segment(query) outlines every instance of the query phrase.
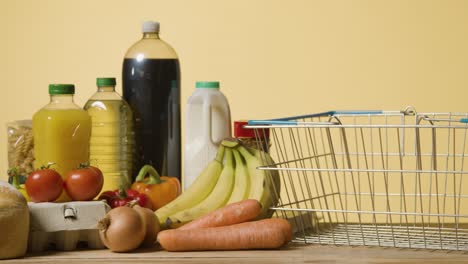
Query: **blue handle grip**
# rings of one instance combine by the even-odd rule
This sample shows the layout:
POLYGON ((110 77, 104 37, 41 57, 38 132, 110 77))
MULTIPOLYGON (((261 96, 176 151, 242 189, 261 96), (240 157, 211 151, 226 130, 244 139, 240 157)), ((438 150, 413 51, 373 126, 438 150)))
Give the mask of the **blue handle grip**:
MULTIPOLYGON (((247 125, 297 125, 298 123, 297 121, 293 121, 299 119, 319 117, 338 115, 368 115, 381 114, 384 112, 381 110, 372 110, 370 111, 330 111, 312 114, 306 115, 294 116, 290 117, 273 119, 267 120, 249 120, 247 125)), ((468 118, 467 121, 468 123, 468 118)))

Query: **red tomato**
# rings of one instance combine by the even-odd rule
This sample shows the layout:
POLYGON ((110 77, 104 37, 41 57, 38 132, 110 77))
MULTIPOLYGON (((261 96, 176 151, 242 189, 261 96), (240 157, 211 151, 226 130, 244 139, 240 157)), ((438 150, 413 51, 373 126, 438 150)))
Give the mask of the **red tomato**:
POLYGON ((90 201, 98 195, 102 188, 104 179, 101 171, 95 167, 89 167, 81 168, 69 171, 67 174, 64 185, 65 190, 72 200, 77 201, 90 201))
POLYGON ((63 181, 59 173, 52 169, 42 169, 31 172, 27 178, 25 183, 26 193, 30 196, 32 202, 51 202, 56 200, 61 194, 63 190, 63 181))
POLYGON ((89 168, 95 170, 98 174, 103 175, 102 171, 98 168, 94 166, 88 166, 89 168))

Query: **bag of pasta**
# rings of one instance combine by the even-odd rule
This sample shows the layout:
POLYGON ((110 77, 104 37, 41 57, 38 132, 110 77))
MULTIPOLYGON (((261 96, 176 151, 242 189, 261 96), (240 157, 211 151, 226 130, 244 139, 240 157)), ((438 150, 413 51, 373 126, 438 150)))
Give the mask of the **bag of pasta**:
POLYGON ((33 167, 34 157, 33 150, 34 142, 33 144, 32 124, 32 120, 20 120, 7 123, 8 151, 8 160, 9 168, 16 168, 19 174, 25 176, 33 171, 33 167))

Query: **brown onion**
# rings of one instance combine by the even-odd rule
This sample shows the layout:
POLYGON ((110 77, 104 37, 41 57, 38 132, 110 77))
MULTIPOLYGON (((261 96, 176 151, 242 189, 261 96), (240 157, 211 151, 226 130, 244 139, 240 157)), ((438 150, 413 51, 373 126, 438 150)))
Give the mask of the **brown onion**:
POLYGON ((153 211, 147 208, 142 207, 136 204, 131 207, 141 215, 145 224, 146 230, 145 236, 141 246, 146 247, 150 247, 154 245, 156 243, 157 235, 160 230, 159 222, 156 216, 153 211))
POLYGON ((140 214, 135 210, 129 207, 118 207, 109 211, 104 218, 99 221, 98 226, 100 238, 104 245, 112 251, 117 252, 127 252, 137 248, 142 242, 144 240, 146 231, 145 224, 140 214))

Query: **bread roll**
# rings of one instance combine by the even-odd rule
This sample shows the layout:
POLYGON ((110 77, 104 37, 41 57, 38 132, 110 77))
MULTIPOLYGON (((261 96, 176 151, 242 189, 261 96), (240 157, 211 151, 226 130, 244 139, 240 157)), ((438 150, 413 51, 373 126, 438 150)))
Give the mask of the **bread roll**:
POLYGON ((27 202, 21 193, 12 186, 4 181, 0 181, 0 259, 5 259, 21 257, 25 255, 27 248, 29 229, 29 212, 27 202))

